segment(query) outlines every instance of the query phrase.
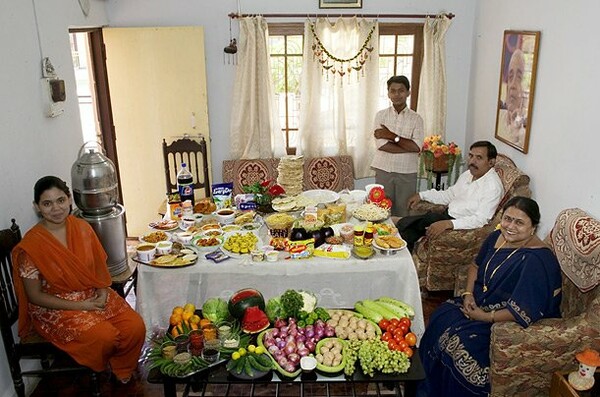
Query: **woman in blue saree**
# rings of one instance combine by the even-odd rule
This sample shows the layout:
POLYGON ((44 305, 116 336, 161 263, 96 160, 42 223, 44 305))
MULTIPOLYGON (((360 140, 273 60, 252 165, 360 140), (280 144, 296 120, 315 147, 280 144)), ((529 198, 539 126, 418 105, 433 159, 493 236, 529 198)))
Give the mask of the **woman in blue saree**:
POLYGON ((504 205, 500 229, 493 232, 485 241, 473 264, 469 268, 466 291, 459 297, 452 298, 441 305, 433 314, 420 344, 419 350, 427 378, 419 385, 418 396, 487 396, 490 391, 489 366, 489 351, 491 327, 494 322, 513 321, 525 327, 542 318, 560 317, 561 285, 561 274, 558 262, 551 250, 534 234, 540 219, 539 207, 534 200, 523 197, 514 197, 504 205))

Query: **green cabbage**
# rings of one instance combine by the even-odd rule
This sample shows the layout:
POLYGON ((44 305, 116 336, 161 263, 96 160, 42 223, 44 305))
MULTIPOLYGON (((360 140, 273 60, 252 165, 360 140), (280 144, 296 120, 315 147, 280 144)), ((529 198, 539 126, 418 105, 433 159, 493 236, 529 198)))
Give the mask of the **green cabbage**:
POLYGON ((279 318, 285 319, 286 318, 284 309, 279 298, 272 298, 267 301, 266 308, 266 313, 268 317, 271 322, 275 322, 279 318))
POLYGON ((210 320, 215 324, 228 319, 229 318, 228 303, 224 300, 220 298, 210 298, 205 301, 202 307, 202 312, 204 317, 210 320))

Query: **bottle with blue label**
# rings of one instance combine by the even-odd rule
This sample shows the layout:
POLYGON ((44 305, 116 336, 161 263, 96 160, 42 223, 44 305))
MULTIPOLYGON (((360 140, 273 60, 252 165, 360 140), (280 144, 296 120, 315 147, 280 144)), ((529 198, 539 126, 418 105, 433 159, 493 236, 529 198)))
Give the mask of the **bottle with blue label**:
POLYGON ((193 208, 194 202, 194 196, 193 177, 192 173, 188 169, 186 163, 182 163, 179 171, 177 175, 177 183, 178 191, 180 196, 181 202, 185 202, 187 200, 191 201, 193 208))

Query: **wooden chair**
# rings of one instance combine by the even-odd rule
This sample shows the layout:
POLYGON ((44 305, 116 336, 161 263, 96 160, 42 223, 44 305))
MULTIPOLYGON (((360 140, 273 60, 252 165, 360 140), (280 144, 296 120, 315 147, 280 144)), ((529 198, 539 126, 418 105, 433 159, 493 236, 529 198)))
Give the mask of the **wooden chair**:
POLYGON ((165 171, 166 191, 169 194, 177 191, 177 174, 183 162, 187 164, 189 171, 194 175, 194 189, 204 189, 205 197, 210 197, 211 189, 208 162, 207 144, 203 136, 199 142, 186 135, 182 138, 174 141, 168 145, 165 139, 163 139, 163 151, 165 171))
POLYGON ((0 329, 13 381, 14 387, 18 397, 25 397, 25 388, 23 380, 23 376, 42 376, 59 373, 73 372, 88 373, 91 379, 93 396, 101 396, 96 373, 90 369, 76 363, 65 353, 37 335, 17 343, 13 335, 12 328, 18 319, 18 303, 13 284, 11 251, 21 239, 20 229, 12 218, 12 226, 8 229, 0 230, 0 329), (41 360, 41 369, 24 371, 21 367, 21 359, 34 359, 41 360))

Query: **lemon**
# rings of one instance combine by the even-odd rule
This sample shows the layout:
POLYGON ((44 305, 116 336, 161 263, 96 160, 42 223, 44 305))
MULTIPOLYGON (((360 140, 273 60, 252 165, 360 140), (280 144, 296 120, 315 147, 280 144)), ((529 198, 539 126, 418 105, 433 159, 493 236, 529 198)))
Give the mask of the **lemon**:
POLYGON ((240 348, 238 351, 238 352, 240 355, 241 356, 245 356, 247 352, 245 348, 240 348))
POLYGON ((254 353, 260 355, 265 353, 265 348, 263 346, 259 346, 255 348, 254 353))
POLYGON ((234 361, 239 359, 241 357, 240 353, 236 352, 233 352, 231 356, 231 357, 234 361))
POLYGON ((188 304, 185 304, 184 309, 185 312, 191 312, 192 314, 194 313, 196 309, 194 304, 190 303, 186 303, 188 304))
POLYGON ((247 347, 248 352, 252 353, 255 352, 256 346, 255 346, 251 344, 247 347))

